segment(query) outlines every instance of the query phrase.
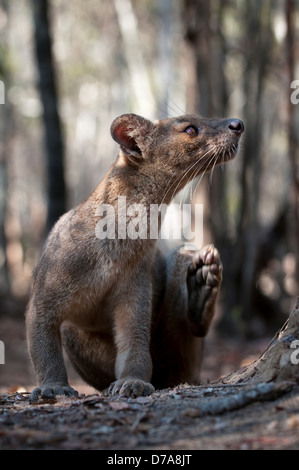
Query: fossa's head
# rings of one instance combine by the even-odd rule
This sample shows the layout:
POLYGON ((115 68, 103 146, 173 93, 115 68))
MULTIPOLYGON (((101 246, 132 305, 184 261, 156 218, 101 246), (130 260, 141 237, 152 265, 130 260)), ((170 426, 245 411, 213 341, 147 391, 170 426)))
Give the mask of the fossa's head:
POLYGON ((163 182, 168 186, 173 182, 177 193, 189 181, 201 174, 212 169, 216 165, 226 162, 234 157, 237 152, 239 140, 244 130, 243 122, 238 119, 211 119, 203 118, 193 115, 186 115, 152 122, 140 116, 133 114, 125 114, 116 118, 111 124, 111 134, 113 138, 120 146, 121 150, 118 161, 120 165, 128 166, 138 172, 163 182))

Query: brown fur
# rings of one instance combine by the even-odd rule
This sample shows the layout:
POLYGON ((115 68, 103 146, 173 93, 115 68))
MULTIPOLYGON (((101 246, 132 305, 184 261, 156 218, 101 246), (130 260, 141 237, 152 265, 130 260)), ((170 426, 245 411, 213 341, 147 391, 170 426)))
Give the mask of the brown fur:
POLYGON ((77 393, 68 385, 62 354, 62 343, 66 349, 74 366, 86 381, 100 390, 110 386, 109 392, 135 396, 150 393, 157 387, 169 386, 185 381, 194 382, 202 357, 202 337, 207 333, 213 314, 222 276, 222 268, 219 255, 215 247, 207 247, 199 252, 185 252, 177 249, 165 259, 157 249, 157 241, 149 239, 118 239, 118 228, 116 223, 116 240, 100 239, 95 236, 95 226, 101 218, 97 210, 101 204, 112 204, 117 215, 117 196, 126 196, 128 205, 135 203, 142 204, 147 208, 152 204, 170 203, 171 199, 188 181, 219 163, 229 160, 236 152, 239 137, 243 131, 243 123, 235 120, 210 120, 188 115, 153 123, 139 116, 128 114, 116 118, 111 125, 111 135, 120 145, 119 157, 90 197, 60 218, 51 232, 33 275, 32 292, 26 315, 28 345, 39 385, 32 393, 32 399, 42 396, 77 393), (195 132, 189 129, 193 125, 195 132))

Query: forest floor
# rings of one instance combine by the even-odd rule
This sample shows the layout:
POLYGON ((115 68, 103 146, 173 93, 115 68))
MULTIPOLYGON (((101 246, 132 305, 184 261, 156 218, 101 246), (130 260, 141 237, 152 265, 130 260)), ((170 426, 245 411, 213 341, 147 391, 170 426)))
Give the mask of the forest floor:
POLYGON ((80 392, 79 398, 60 397, 54 400, 41 400, 35 404, 29 402, 29 392, 34 384, 34 378, 26 347, 24 321, 6 316, 0 316, 0 338, 5 344, 5 364, 0 365, 0 449, 18 450, 23 449, 104 449, 110 451, 130 450, 132 455, 139 450, 158 451, 184 451, 224 449, 232 450, 239 449, 299 449, 299 387, 284 387, 269 394, 267 390, 256 393, 256 387, 240 386, 214 385, 213 381, 253 361, 264 351, 271 338, 248 342, 219 339, 214 331, 207 340, 205 359, 202 372, 203 385, 199 387, 183 385, 170 389, 158 390, 150 396, 131 399, 105 397, 83 383, 68 365, 70 384, 80 392))

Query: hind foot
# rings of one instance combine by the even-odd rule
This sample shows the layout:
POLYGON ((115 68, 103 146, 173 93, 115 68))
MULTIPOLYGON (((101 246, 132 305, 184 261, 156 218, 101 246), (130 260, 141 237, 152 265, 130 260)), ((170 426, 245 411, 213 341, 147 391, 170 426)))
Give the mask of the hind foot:
POLYGON ((216 300, 222 280, 222 271, 223 269, 218 250, 213 245, 209 245, 196 252, 193 256, 192 262, 189 266, 187 272, 188 306, 188 317, 192 333, 196 336, 205 336, 208 330, 214 314, 216 300))

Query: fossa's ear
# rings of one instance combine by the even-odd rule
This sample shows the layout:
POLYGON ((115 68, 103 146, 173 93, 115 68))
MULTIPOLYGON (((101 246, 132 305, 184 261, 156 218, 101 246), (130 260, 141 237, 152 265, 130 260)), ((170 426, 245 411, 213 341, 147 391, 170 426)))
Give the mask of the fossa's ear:
POLYGON ((115 141, 119 144, 121 149, 128 158, 128 163, 131 163, 135 165, 143 159, 142 152, 143 144, 150 131, 153 129, 154 125, 152 122, 140 116, 133 114, 123 114, 115 119, 112 123, 110 129, 111 135, 115 141))

